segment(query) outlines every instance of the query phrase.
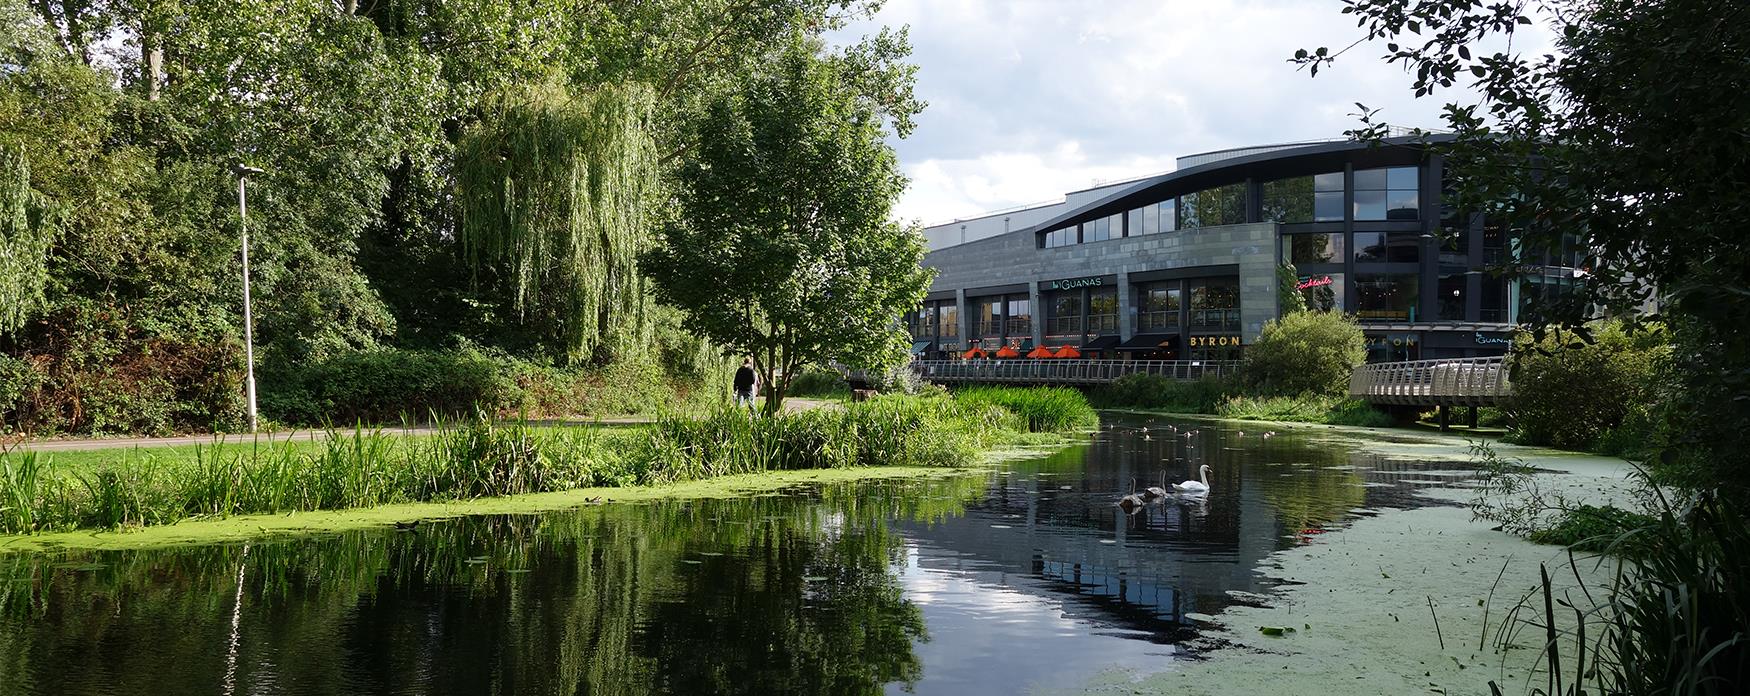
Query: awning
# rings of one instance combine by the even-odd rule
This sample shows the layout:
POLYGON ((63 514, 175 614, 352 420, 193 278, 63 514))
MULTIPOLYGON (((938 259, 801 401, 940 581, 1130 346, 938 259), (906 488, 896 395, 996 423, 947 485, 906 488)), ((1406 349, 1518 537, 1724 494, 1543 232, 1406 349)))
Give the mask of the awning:
POLYGON ((915 355, 927 352, 933 346, 933 341, 929 340, 925 340, 923 341, 914 341, 910 349, 911 354, 915 355))
POLYGON ((1121 337, 1113 335, 1103 335, 1097 337, 1081 346, 1081 351, 1089 351, 1108 350, 1118 345, 1121 337))
POLYGON ((1144 352, 1171 348, 1177 345, 1180 337, 1176 334, 1138 334, 1117 346, 1115 350, 1122 351, 1144 352))

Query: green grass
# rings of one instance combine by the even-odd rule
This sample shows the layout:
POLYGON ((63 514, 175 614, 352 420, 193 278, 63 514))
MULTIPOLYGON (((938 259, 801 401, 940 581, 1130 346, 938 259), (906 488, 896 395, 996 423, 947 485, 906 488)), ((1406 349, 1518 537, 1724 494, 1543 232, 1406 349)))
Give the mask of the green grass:
POLYGON ((589 487, 656 484, 762 471, 877 466, 954 466, 976 462, 982 450, 1014 442, 1030 425, 1080 424, 1077 402, 1091 423, 1096 419, 1081 396, 1008 390, 973 398, 883 396, 861 403, 760 418, 727 406, 704 418, 665 417, 641 428, 545 427, 482 418, 442 425, 430 436, 407 436, 359 427, 318 441, 229 442, 174 448, 0 454, 0 532, 151 526, 204 517, 353 508, 547 492, 589 487))
POLYGON ((1098 427, 1098 415, 1080 391, 1068 388, 969 387, 954 392, 954 399, 965 404, 986 404, 1003 408, 1020 416, 1026 420, 1028 430, 1032 432, 1071 432, 1098 427))
POLYGON ((1389 415, 1377 410, 1360 400, 1320 396, 1272 397, 1232 396, 1220 403, 1215 410, 1215 415, 1240 420, 1262 420, 1374 427, 1390 427, 1395 423, 1389 415))

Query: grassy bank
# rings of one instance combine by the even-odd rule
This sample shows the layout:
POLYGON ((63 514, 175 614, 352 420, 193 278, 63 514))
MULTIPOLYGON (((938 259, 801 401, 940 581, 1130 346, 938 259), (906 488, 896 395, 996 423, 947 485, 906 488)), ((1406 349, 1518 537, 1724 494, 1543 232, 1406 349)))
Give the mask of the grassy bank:
MULTIPOLYGON (((983 450, 1009 443, 1033 441, 1027 433, 1058 429, 990 401, 889 396, 843 407, 755 419, 733 409, 697 419, 664 417, 644 429, 544 428, 481 419, 442 427, 433 436, 413 438, 360 429, 315 442, 287 442, 268 445, 195 448, 186 459, 120 451, 115 459, 97 464, 85 457, 62 467, 51 453, 11 453, 0 457, 0 532, 25 533, 52 530, 157 526, 194 518, 216 518, 242 514, 344 509, 562 491, 595 486, 620 487, 689 481, 736 474, 877 465, 943 467, 977 462, 983 450)), ((998 400, 1025 402, 1024 396, 1008 396, 998 400)))
POLYGON ((1309 393, 1293 396, 1268 396, 1248 393, 1243 384, 1231 379, 1215 378, 1187 381, 1146 374, 1131 374, 1092 394, 1092 402, 1099 407, 1216 416, 1239 420, 1260 420, 1371 427, 1389 427, 1395 422, 1389 415, 1355 399, 1309 393))

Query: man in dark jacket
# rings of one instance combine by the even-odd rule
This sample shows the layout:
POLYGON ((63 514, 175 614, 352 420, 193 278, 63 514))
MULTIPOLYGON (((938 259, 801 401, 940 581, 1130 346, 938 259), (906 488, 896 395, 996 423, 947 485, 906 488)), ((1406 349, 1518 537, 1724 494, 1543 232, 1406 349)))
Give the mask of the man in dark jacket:
POLYGON ((758 376, 753 367, 753 362, 751 358, 745 358, 741 367, 737 370, 733 381, 734 397, 737 407, 744 404, 749 408, 750 412, 754 410, 754 398, 758 390, 758 376))

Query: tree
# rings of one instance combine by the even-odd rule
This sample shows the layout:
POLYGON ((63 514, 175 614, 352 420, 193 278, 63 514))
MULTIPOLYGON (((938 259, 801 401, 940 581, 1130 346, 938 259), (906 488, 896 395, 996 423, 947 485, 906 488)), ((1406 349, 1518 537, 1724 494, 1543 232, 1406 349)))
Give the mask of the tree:
MULTIPOLYGON (((1342 12, 1355 15, 1368 40, 1386 41, 1384 60, 1406 67, 1418 97, 1468 81, 1481 97, 1480 104, 1447 103, 1443 116, 1455 139, 1434 148, 1447 157, 1459 205, 1515 230, 1526 265, 1577 246, 1585 272, 1570 290, 1533 303, 1526 314, 1539 332, 1556 327, 1589 337, 1586 321, 1599 313, 1638 313, 1642 320, 1666 319, 1678 343, 1675 360, 1678 381, 1663 459, 1688 458, 1710 474, 1691 483, 1750 491, 1750 386, 1750 282, 1750 166, 1750 91, 1726 85, 1750 85, 1750 5, 1699 0, 1572 0, 1561 2, 1480 4, 1474 0, 1348 0, 1342 12), (1541 20, 1554 32, 1556 53, 1530 57, 1512 52, 1514 33, 1541 20)), ((1293 60, 1316 69, 1343 54, 1324 48, 1298 51, 1293 60)), ((1385 131, 1364 106, 1364 124, 1350 134, 1372 140, 1385 131)), ((1509 277, 1525 272, 1512 266, 1502 269, 1509 277)))
POLYGON ((930 276, 919 266, 925 249, 920 234, 891 220, 891 208, 905 186, 876 104, 859 90, 854 65, 841 56, 825 55, 817 43, 797 35, 770 56, 768 71, 713 100, 696 126, 694 156, 679 168, 676 217, 662 227, 662 245, 645 256, 642 265, 660 300, 682 310, 684 327, 723 346, 727 354, 750 354, 767 387, 765 409, 778 409, 799 366, 836 361, 863 368, 893 365, 904 359, 908 339, 896 318, 921 301, 930 276))
POLYGON ((1360 326, 1351 318, 1335 312, 1297 311, 1266 322, 1258 339, 1246 351, 1242 375, 1259 394, 1296 396, 1308 394, 1336 397, 1345 393, 1353 370, 1366 360, 1365 338, 1360 326))

